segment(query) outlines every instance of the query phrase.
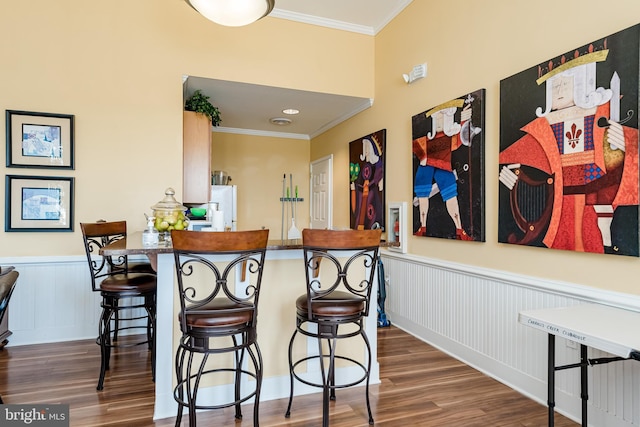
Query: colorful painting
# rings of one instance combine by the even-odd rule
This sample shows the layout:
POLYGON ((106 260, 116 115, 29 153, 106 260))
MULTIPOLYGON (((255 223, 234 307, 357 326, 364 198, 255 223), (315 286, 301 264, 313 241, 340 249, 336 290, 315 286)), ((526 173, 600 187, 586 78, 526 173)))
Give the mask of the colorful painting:
POLYGON ((500 88, 499 219, 498 242, 573 251, 638 256, 639 251, 638 220, 638 102, 640 24, 565 53, 501 81, 500 88))
POLYGON ((355 229, 375 229, 380 228, 384 230, 385 218, 385 195, 384 188, 385 166, 385 150, 386 128, 353 141, 349 142, 350 174, 350 228, 355 229))
POLYGON ((485 241, 484 200, 484 107, 485 89, 480 89, 432 108, 414 116, 412 120, 412 138, 414 191, 413 206, 413 235, 422 236, 471 241, 485 241))

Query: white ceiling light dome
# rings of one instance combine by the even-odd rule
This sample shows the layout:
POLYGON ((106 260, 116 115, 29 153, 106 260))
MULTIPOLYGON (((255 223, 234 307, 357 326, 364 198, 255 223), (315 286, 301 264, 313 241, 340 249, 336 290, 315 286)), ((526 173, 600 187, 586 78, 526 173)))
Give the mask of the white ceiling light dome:
POLYGON ((274 9, 275 0, 184 0, 192 7, 206 18, 221 25, 228 26, 243 26, 254 22, 269 14, 274 9))

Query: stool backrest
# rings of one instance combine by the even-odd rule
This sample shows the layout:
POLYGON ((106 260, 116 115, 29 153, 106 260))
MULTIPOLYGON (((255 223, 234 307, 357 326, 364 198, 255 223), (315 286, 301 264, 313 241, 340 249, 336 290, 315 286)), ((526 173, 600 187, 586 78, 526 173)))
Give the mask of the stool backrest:
POLYGON ((17 271, 13 270, 5 274, 0 275, 0 323, 1 323, 5 315, 9 300, 12 294, 15 287, 15 284, 19 275, 17 271))
POLYGON ((97 291, 98 289, 97 284, 101 278, 112 275, 126 273, 128 269, 128 263, 127 256, 111 257, 107 257, 99 255, 99 250, 107 245, 126 237, 127 232, 126 225, 126 221, 119 221, 111 222, 99 221, 95 223, 79 223, 83 234, 83 240, 89 266, 91 276, 92 290, 97 291), (101 256, 97 260, 95 256, 101 256))
POLYGON ((253 318, 254 326, 257 319, 257 310, 269 230, 238 231, 228 232, 183 231, 173 230, 171 234, 181 309, 180 317, 181 327, 185 330, 187 312, 195 315, 201 310, 206 313, 206 306, 214 300, 227 300, 233 306, 246 307, 253 304, 254 314, 253 318))
POLYGON ((371 295, 379 253, 381 230, 343 230, 303 229, 302 234, 307 290, 307 299, 309 318, 312 314, 311 305, 314 300, 331 298, 331 294, 336 291, 347 292, 356 297, 361 297, 365 304, 362 316, 368 316, 371 295))

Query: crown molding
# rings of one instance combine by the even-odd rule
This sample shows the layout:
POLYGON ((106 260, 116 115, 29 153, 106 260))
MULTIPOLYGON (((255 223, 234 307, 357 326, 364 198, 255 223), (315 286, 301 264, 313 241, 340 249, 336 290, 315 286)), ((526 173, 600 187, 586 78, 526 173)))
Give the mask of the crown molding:
POLYGON ((367 98, 362 103, 352 110, 324 125, 310 134, 300 134, 283 132, 238 128, 233 128, 218 126, 212 126, 212 132, 223 133, 240 134, 254 136, 261 136, 292 139, 306 140, 310 140, 352 117, 369 108, 373 105, 373 98, 367 98))
POLYGON ((311 139, 321 134, 343 122, 365 110, 369 108, 373 105, 373 97, 365 100, 359 105, 354 109, 326 124, 317 130, 310 134, 311 139))
POLYGON ((282 9, 275 8, 268 16, 283 19, 320 26, 367 35, 374 36, 380 31, 412 2, 412 0, 403 0, 397 4, 395 8, 381 21, 372 26, 356 24, 347 22, 300 13, 282 9))
POLYGON ((346 22, 299 13, 289 11, 275 8, 268 16, 276 18, 285 19, 298 22, 330 28, 347 31, 373 36, 375 35, 374 28, 369 26, 359 25, 346 22))
POLYGON ((241 135, 260 136, 293 139, 306 140, 310 140, 309 135, 304 134, 300 134, 281 132, 276 132, 270 131, 249 129, 237 128, 233 128, 217 126, 218 127, 212 127, 212 132, 220 133, 243 134, 241 135))

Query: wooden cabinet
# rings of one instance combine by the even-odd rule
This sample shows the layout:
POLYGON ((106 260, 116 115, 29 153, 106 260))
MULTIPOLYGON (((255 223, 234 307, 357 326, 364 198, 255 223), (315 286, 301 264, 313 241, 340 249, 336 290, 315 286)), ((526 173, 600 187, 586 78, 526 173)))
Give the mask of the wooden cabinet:
POLYGON ((182 202, 186 204, 199 204, 208 202, 211 182, 211 123, 207 116, 191 111, 184 111, 183 118, 183 198, 182 202))

